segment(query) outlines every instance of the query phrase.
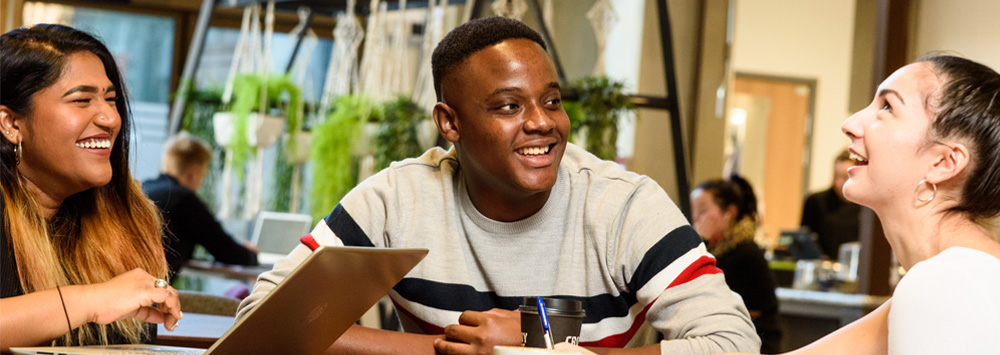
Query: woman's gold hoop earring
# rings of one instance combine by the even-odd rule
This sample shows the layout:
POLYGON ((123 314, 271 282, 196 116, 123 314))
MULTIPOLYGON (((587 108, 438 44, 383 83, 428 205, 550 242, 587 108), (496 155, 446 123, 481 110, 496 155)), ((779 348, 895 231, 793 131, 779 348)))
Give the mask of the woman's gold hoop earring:
POLYGON ((914 191, 914 196, 917 201, 925 204, 931 202, 935 198, 937 190, 936 185, 929 182, 925 179, 919 182, 916 187, 914 191), (924 199, 920 199, 919 194, 920 186, 926 183, 932 187, 932 193, 929 198, 924 199))
POLYGON ((23 152, 23 148, 21 144, 21 143, 20 139, 17 144, 14 148, 15 162, 15 166, 19 165, 23 152))

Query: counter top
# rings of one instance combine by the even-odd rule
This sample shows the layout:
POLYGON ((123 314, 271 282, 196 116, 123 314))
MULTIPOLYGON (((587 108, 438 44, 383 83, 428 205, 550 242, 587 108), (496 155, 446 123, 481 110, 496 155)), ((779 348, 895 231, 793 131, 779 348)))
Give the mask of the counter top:
POLYGON ((783 288, 776 288, 776 295, 779 301, 780 314, 801 316, 839 319, 842 326, 870 312, 888 300, 889 296, 878 296, 832 292, 783 288))

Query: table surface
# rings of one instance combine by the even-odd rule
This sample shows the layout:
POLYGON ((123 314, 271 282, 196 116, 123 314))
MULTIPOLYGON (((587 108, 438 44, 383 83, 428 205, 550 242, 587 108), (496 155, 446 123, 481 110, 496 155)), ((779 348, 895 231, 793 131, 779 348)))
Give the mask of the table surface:
POLYGON ((185 313, 183 319, 179 321, 179 326, 173 331, 167 331, 165 327, 161 324, 158 325, 157 338, 157 344, 164 345, 193 347, 198 348, 208 348, 219 338, 227 332, 234 324, 234 317, 193 313, 185 313))
POLYGON ((272 265, 258 266, 251 266, 229 265, 200 260, 189 260, 182 268, 215 274, 225 277, 244 281, 251 284, 255 282, 258 277, 261 273, 272 270, 272 265))

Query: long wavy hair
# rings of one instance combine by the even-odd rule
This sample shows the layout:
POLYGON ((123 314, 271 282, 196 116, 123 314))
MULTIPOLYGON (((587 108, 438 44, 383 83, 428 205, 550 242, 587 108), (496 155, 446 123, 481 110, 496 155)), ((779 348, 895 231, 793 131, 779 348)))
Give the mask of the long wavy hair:
MULTIPOLYGON (((117 89, 116 108, 121 118, 121 129, 110 154, 113 176, 107 185, 88 189, 66 198, 53 216, 47 219, 41 213, 15 163, 14 145, 5 140, 0 144, 0 188, 6 206, 3 210, 4 233, 14 252, 21 287, 27 293, 68 285, 82 285, 103 282, 134 268, 140 268, 157 277, 166 277, 167 269, 161 238, 161 223, 158 210, 142 193, 138 185, 131 177, 128 162, 131 120, 125 85, 113 57, 104 45, 89 34, 61 25, 37 25, 16 29, 0 36, 0 104, 30 120, 33 111, 32 98, 37 92, 54 84, 59 78, 70 55, 81 52, 92 52, 102 61, 107 76, 117 89)), ((55 341, 67 344, 106 344, 109 340, 109 327, 82 326, 55 341)), ((135 344, 149 335, 143 322, 130 318, 112 322, 110 328, 135 344)))

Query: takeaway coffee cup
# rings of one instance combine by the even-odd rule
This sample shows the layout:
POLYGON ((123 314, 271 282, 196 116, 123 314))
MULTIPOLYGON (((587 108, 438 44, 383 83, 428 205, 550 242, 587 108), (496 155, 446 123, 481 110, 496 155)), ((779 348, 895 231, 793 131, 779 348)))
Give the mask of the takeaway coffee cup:
POLYGON ((571 352, 552 350, 541 348, 522 347, 506 346, 496 346, 494 348, 493 355, 528 355, 551 354, 580 354, 577 352, 571 352))
MULTIPOLYGON (((553 343, 566 342, 578 345, 580 332, 585 314, 580 301, 568 299, 554 298, 543 298, 552 336, 553 343)), ((544 331, 537 307, 536 297, 524 297, 521 307, 519 306, 521 321, 522 345, 526 347, 545 348, 544 331)))

